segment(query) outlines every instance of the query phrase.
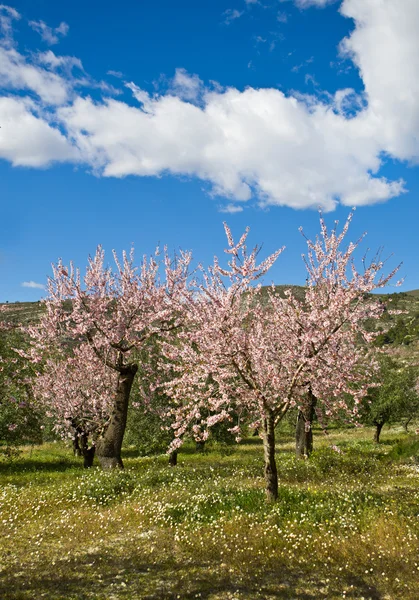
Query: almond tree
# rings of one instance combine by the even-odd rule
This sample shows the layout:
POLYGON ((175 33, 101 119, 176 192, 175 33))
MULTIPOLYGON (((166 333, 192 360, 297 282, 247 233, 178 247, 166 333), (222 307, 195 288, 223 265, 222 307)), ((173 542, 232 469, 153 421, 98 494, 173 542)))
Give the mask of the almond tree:
MULTIPOLYGON (((80 371, 85 373, 86 381, 91 383, 94 376, 92 370, 97 369, 98 373, 110 370, 104 381, 114 381, 114 387, 111 398, 106 399, 107 421, 96 442, 96 455, 103 468, 123 467, 121 451, 126 422, 130 394, 133 382, 138 370, 137 353, 152 336, 162 335, 178 327, 182 321, 182 304, 187 294, 188 267, 191 259, 190 253, 182 253, 172 262, 165 250, 161 261, 158 249, 152 258, 144 257, 139 267, 135 267, 133 251, 128 255, 124 252, 121 262, 114 251, 115 271, 104 265, 104 250, 99 246, 94 257, 90 257, 84 278, 71 264, 68 268, 60 261, 53 268, 53 276, 48 283, 49 296, 45 302, 45 314, 41 317, 39 325, 27 328, 33 342, 27 356, 34 363, 39 363, 43 357, 49 358, 51 374, 53 361, 71 361, 76 355, 80 371), (159 273, 162 262, 164 269, 164 279, 160 280, 159 273)), ((71 369, 68 363, 61 372, 58 398, 64 402, 63 381, 71 369)), ((77 381, 72 381, 72 395, 77 388, 77 381)), ((94 402, 95 392, 91 390, 90 402, 94 402)), ((84 402, 80 388, 79 402, 84 402)), ((48 402, 53 396, 48 391, 48 402)), ((57 406, 57 411, 64 414, 63 410, 57 406)), ((69 405, 73 400, 67 398, 69 405)))
POLYGON ((318 413, 330 418, 338 412, 356 416, 361 399, 366 395, 378 369, 378 364, 373 352, 367 345, 376 335, 364 329, 366 320, 380 318, 385 308, 381 301, 368 296, 371 292, 385 286, 397 271, 398 267, 386 275, 382 273, 384 262, 378 253, 368 264, 365 255, 360 262, 362 270, 357 270, 353 257, 365 234, 355 243, 344 244, 353 215, 351 212, 341 232, 337 233, 337 225, 329 232, 321 215, 320 222, 321 233, 314 242, 306 238, 308 249, 307 256, 303 256, 307 272, 307 286, 304 301, 299 301, 290 295, 284 301, 271 296, 274 320, 279 317, 278 327, 285 324, 282 315, 286 314, 288 352, 295 354, 295 372, 299 371, 299 382, 306 382, 306 392, 300 400, 296 432, 296 454, 308 455, 312 448, 311 422, 317 406, 318 413))
POLYGON ((375 362, 362 362, 364 352, 355 342, 360 333, 367 339, 360 324, 363 319, 381 314, 380 304, 372 301, 364 302, 365 295, 377 287, 384 286, 393 275, 379 276, 384 262, 375 260, 359 274, 352 262, 352 255, 358 244, 350 244, 345 250, 341 249, 351 218, 351 214, 340 235, 335 229, 330 234, 321 218, 321 236, 314 243, 307 239, 309 250, 306 262, 309 278, 305 302, 300 302, 289 292, 281 299, 272 290, 266 307, 260 300, 260 289, 251 285, 270 269, 281 249, 260 264, 256 265, 257 247, 249 255, 245 247, 248 229, 236 245, 229 229, 225 226, 229 247, 226 252, 231 256, 228 269, 222 269, 217 259, 204 275, 199 291, 184 307, 188 317, 187 326, 177 338, 176 344, 164 344, 164 355, 177 375, 165 387, 175 402, 173 427, 176 437, 171 448, 179 446, 186 429, 191 428, 195 436, 204 440, 208 435, 208 428, 222 420, 232 420, 232 415, 238 415, 238 421, 232 423, 231 432, 240 437, 241 423, 248 422, 258 428, 263 441, 267 499, 272 502, 278 496, 278 480, 275 456, 275 427, 293 405, 299 406, 304 418, 304 429, 308 432, 311 426, 311 413, 306 410, 307 402, 317 398, 327 415, 343 409, 352 415, 366 390, 365 378, 375 362), (355 401, 348 404, 348 392, 355 401))
POLYGON ((92 466, 95 452, 95 444, 106 429, 112 412, 112 403, 115 389, 117 385, 117 371, 108 368, 104 362, 100 360, 89 344, 82 344, 73 349, 71 353, 61 357, 48 358, 43 366, 42 371, 33 383, 34 394, 44 409, 47 416, 53 419, 55 431, 65 438, 71 436, 75 453, 83 455, 85 468, 92 466))
POLYGON ((176 434, 170 450, 180 446, 186 432, 190 430, 197 440, 205 441, 208 436, 208 429, 224 419, 233 421, 230 431, 239 438, 243 419, 252 419, 254 427, 260 427, 265 453, 265 472, 267 483, 268 495, 274 495, 277 488, 276 466, 274 456, 274 430, 275 420, 274 409, 285 409, 286 382, 271 355, 276 352, 267 333, 266 312, 259 300, 259 288, 252 287, 253 283, 266 273, 281 253, 281 248, 258 265, 257 258, 259 250, 256 246, 249 254, 246 247, 248 228, 236 245, 233 240, 230 229, 225 225, 229 248, 225 251, 231 256, 227 269, 222 269, 216 257, 213 265, 204 274, 196 295, 190 297, 185 307, 186 325, 178 334, 174 343, 165 342, 162 349, 164 357, 162 368, 170 369, 174 376, 163 386, 172 399, 173 428, 176 434))

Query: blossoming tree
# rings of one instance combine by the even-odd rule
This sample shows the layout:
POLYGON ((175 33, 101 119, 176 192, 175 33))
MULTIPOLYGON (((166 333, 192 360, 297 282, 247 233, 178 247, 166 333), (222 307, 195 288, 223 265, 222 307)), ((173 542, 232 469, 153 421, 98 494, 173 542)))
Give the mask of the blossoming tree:
POLYGON ((95 452, 95 444, 105 430, 112 413, 112 403, 115 389, 117 385, 117 372, 107 367, 94 352, 90 345, 83 344, 76 347, 65 356, 48 358, 38 376, 33 383, 34 395, 41 403, 48 417, 53 419, 55 431, 65 438, 71 436, 75 452, 83 455, 85 468, 92 466, 95 452))
POLYGON ((230 259, 228 269, 221 268, 217 259, 204 276, 198 292, 186 305, 187 325, 177 337, 176 344, 164 344, 165 358, 177 374, 164 386, 175 402, 173 427, 176 435, 172 448, 180 445, 182 437, 189 426, 197 438, 206 439, 210 426, 238 414, 238 422, 232 423, 231 432, 240 437, 241 422, 249 422, 259 429, 263 442, 267 499, 272 502, 278 496, 278 480, 275 456, 275 426, 285 415, 290 407, 297 405, 302 413, 306 433, 310 430, 312 399, 317 398, 327 414, 343 409, 353 414, 354 406, 346 403, 345 391, 355 397, 355 406, 366 392, 365 376, 374 363, 362 361, 364 352, 355 343, 360 332, 366 340, 369 336, 362 330, 361 323, 367 316, 378 316, 383 308, 371 300, 365 301, 365 295, 377 287, 383 287, 395 273, 380 277, 383 261, 374 261, 360 273, 356 269, 351 258, 358 244, 351 244, 345 249, 341 249, 351 220, 350 216, 341 233, 337 234, 336 228, 329 233, 321 218, 321 236, 314 243, 307 239, 309 250, 306 262, 309 278, 305 301, 298 301, 289 291, 285 298, 280 298, 272 291, 266 305, 260 301, 260 289, 253 286, 254 282, 267 272, 280 254, 281 249, 257 266, 258 248, 248 253, 246 247, 247 230, 236 245, 226 225, 230 259))
POLYGON ((130 393, 138 368, 138 351, 153 336, 162 335, 178 327, 182 319, 182 304, 187 294, 188 269, 191 258, 190 253, 181 253, 173 262, 165 249, 161 260, 159 250, 150 258, 144 257, 138 269, 134 264, 133 250, 128 256, 125 252, 121 262, 114 252, 115 270, 105 266, 103 249, 98 247, 95 256, 90 258, 84 278, 71 264, 68 268, 60 261, 53 268, 53 275, 48 284, 49 295, 45 303, 45 312, 39 324, 28 328, 32 345, 26 356, 35 364, 48 359, 48 376, 38 390, 48 403, 55 402, 55 412, 65 418, 79 418, 81 406, 85 412, 87 403, 91 408, 91 416, 96 423, 94 431, 98 432, 98 420, 103 425, 96 441, 96 455, 103 468, 123 467, 121 450, 126 424, 130 393), (77 369, 84 374, 85 382, 77 378, 77 369), (159 276, 161 264, 164 270, 164 279, 159 276), (54 379, 54 362, 58 376, 54 379), (72 367, 72 361, 76 361, 77 368, 72 367), (108 390, 110 385, 114 386, 112 393, 108 390))
POLYGON ((304 300, 299 300, 290 293, 283 299, 271 294, 272 321, 279 336, 282 328, 288 333, 281 338, 285 345, 285 352, 295 361, 290 373, 298 374, 299 410, 296 434, 296 445, 297 455, 308 455, 312 447, 311 423, 317 407, 318 414, 329 418, 340 412, 355 416, 361 399, 365 396, 378 369, 378 364, 372 348, 367 345, 376 336, 365 328, 366 319, 379 319, 385 308, 381 301, 368 296, 372 291, 384 287, 396 273, 398 267, 388 274, 382 274, 384 263, 378 253, 367 265, 366 256, 361 261, 362 271, 357 270, 353 256, 364 236, 355 243, 344 244, 353 215, 351 212, 341 232, 337 233, 337 225, 329 232, 322 217, 320 221, 321 233, 314 242, 306 238, 308 249, 307 256, 303 256, 307 272, 307 285, 304 300))

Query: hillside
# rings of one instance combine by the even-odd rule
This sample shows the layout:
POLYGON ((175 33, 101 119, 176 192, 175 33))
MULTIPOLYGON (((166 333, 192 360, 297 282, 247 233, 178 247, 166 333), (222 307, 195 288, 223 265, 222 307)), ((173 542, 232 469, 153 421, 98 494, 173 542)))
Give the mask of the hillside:
MULTIPOLYGON (((373 296, 380 298, 387 308, 379 322, 371 322, 370 327, 382 331, 377 341, 379 346, 391 348, 400 347, 404 348, 403 355, 408 355, 412 352, 419 355, 419 290, 410 290, 412 291, 387 294, 378 294, 373 296), (401 313, 392 315, 393 310, 401 313)), ((1 316, 1 320, 14 323, 29 323, 37 320, 43 309, 42 302, 17 302, 15 303, 0 304, 1 316)), ((305 287, 293 285, 276 285, 275 292, 283 297, 286 290, 290 290, 299 300, 303 300, 305 287)), ((262 302, 266 302, 271 286, 261 287, 261 294, 262 302)))
POLYGON ((16 302, 14 303, 4 303, 0 304, 0 321, 11 323, 26 323, 36 321, 40 314, 43 310, 43 306, 41 302, 16 302))

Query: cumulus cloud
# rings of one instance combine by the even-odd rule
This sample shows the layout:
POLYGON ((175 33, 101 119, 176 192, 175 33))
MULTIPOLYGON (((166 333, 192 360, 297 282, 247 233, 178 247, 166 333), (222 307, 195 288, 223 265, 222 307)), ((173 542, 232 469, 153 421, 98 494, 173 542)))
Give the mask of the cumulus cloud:
POLYGON ((43 41, 50 45, 54 45, 58 43, 61 37, 64 37, 68 34, 69 28, 68 24, 62 21, 59 26, 55 28, 48 27, 44 21, 40 20, 41 21, 30 21, 29 26, 40 35, 43 41))
POLYGON ((76 162, 78 155, 78 150, 70 144, 64 135, 40 116, 36 115, 37 108, 35 103, 30 100, 21 98, 0 97, 0 112, 1 118, 0 141, 0 157, 11 162, 13 166, 45 167, 54 162, 76 162))
POLYGON ((37 283, 33 281, 27 281, 29 282, 24 282, 20 285, 23 287, 37 289, 46 290, 45 285, 41 284, 42 283, 37 283))
POLYGON ((46 69, 36 65, 29 64, 23 56, 15 49, 0 46, 0 87, 14 90, 35 92, 45 104, 60 104, 65 102, 68 98, 69 86, 67 81, 46 69))
POLYGON ((137 108, 114 100, 98 103, 90 99, 79 98, 71 105, 58 109, 58 115, 81 150, 84 161, 94 164, 105 176, 160 175, 166 171, 176 174, 194 175, 212 184, 212 193, 236 200, 249 200, 254 194, 262 205, 275 204, 301 208, 322 206, 331 210, 338 200, 347 205, 370 203, 387 199, 404 191, 402 181, 390 182, 374 175, 380 168, 380 148, 375 139, 373 126, 363 114, 351 120, 336 112, 327 104, 308 105, 275 89, 247 89, 242 92, 232 88, 222 92, 205 92, 203 107, 186 102, 172 95, 152 96, 130 84, 134 94, 141 106, 137 108))
POLYGON ((350 36, 342 41, 340 50, 354 61, 360 72, 367 96, 369 121, 375 125, 375 134, 380 147, 395 158, 417 162, 419 158, 419 38, 419 2, 415 0, 375 0, 371 2, 360 0, 345 0, 340 10, 344 16, 354 19, 357 26, 350 36))
MULTIPOLYGON (((77 162, 105 177, 178 175, 196 177, 208 183, 209 193, 226 198, 225 212, 239 212, 246 201, 255 200, 261 206, 284 205, 296 208, 319 207, 332 211, 338 202, 351 206, 382 202, 406 191, 403 180, 387 180, 380 171, 387 157, 415 162, 419 159, 419 40, 419 3, 415 0, 343 0, 340 10, 345 17, 353 19, 355 28, 340 45, 339 52, 356 65, 365 86, 362 94, 348 88, 321 95, 287 94, 277 89, 244 89, 208 87, 198 77, 179 67, 166 92, 151 94, 132 82, 125 85, 133 93, 131 102, 108 97, 111 89, 105 82, 93 83, 86 74, 76 79, 72 74, 74 69, 82 70, 82 63, 73 57, 61 57, 51 52, 38 54, 32 63, 14 47, 0 47, 0 85, 7 89, 8 96, 0 97, 0 113, 7 124, 0 129, 0 156, 15 165, 44 167, 55 161, 77 162), (102 87, 103 99, 94 99, 76 90, 83 80, 85 86, 102 87)), ((321 6, 327 2, 310 2, 321 6)))
POLYGON ((190 75, 184 68, 177 68, 170 88, 176 96, 184 100, 189 101, 196 102, 200 99, 201 93, 204 88, 203 82, 198 75, 190 75))

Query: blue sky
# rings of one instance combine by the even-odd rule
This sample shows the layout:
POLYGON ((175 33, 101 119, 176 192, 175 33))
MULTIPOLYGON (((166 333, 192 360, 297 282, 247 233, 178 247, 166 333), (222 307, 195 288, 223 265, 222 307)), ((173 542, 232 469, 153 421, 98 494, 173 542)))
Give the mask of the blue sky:
POLYGON ((306 247, 297 227, 302 226, 311 237, 318 233, 317 207, 322 206, 328 222, 344 221, 352 205, 357 207, 350 238, 368 231, 366 245, 373 250, 383 245, 391 267, 403 260, 404 290, 419 288, 418 258, 419 130, 419 3, 415 0, 214 0, 210 2, 155 0, 122 0, 117 4, 95 0, 20 0, 0 5, 0 301, 36 300, 46 294, 42 288, 58 256, 81 267, 100 242, 108 253, 135 245, 137 256, 151 252, 158 242, 192 250, 196 260, 206 264, 225 247, 222 223, 226 219, 236 236, 250 225, 249 243, 263 244, 263 253, 287 245, 266 282, 304 284, 305 276, 301 255, 306 247))

